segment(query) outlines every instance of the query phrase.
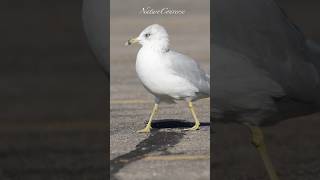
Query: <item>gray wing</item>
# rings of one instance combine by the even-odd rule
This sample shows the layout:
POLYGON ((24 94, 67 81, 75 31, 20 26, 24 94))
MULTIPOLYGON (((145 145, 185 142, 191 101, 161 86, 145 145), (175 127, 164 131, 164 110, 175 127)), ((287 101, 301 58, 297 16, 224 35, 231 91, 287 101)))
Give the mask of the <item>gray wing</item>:
POLYGON ((270 78, 268 73, 261 68, 256 67, 250 60, 248 57, 231 50, 214 45, 211 53, 215 54, 212 68, 213 76, 213 95, 214 102, 212 105, 213 109, 223 114, 235 112, 237 113, 246 115, 246 121, 251 121, 251 119, 254 115, 254 121, 262 120, 265 116, 276 110, 273 98, 281 97, 286 94, 280 84, 270 78), (249 117, 247 116, 246 112, 251 112, 249 117))
MULTIPOLYGON (((285 92, 288 96, 305 101, 314 101, 319 89, 319 71, 315 65, 308 56, 306 41, 304 36, 296 26, 290 22, 284 13, 273 0, 244 0, 240 1, 236 0, 215 0, 213 7, 213 22, 215 22, 212 35, 214 48, 218 46, 236 53, 244 57, 252 66, 264 71, 267 77, 279 85, 285 92)), ((217 49, 213 54, 213 66, 220 61, 226 61, 225 57, 221 57, 220 53, 217 49)), ((234 70, 240 72, 247 70, 239 68, 234 70)), ((222 76, 217 71, 214 76, 222 76)), ((227 82, 227 79, 220 79, 227 82)), ((213 83, 217 82, 214 78, 213 83)))
POLYGON ((191 58, 187 56, 177 52, 171 50, 167 53, 169 53, 173 60, 171 61, 173 69, 177 75, 188 79, 194 86, 198 88, 199 92, 197 93, 201 93, 207 96, 210 96, 210 75, 205 73, 205 71, 201 69, 198 63, 191 58))
POLYGON ((298 28, 292 23, 288 19, 284 13, 273 0, 215 0, 212 9, 213 14, 212 19, 214 23, 211 36, 212 40, 211 48, 212 51, 213 95, 214 102, 212 107, 214 112, 223 114, 229 111, 240 116, 239 119, 245 119, 258 124, 273 113, 277 111, 277 106, 273 98, 285 96, 303 102, 320 102, 319 69, 320 71, 320 55, 318 46, 311 42, 307 44, 304 36, 298 28))

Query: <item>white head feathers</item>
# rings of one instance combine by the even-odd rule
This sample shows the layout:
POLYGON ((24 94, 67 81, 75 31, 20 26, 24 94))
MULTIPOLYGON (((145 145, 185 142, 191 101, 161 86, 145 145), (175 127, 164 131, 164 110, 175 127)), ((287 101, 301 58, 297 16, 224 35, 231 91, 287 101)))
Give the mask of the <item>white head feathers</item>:
POLYGON ((154 24, 147 27, 142 31, 138 37, 138 40, 141 45, 144 46, 154 49, 154 50, 167 51, 169 50, 169 37, 167 32, 163 26, 156 24, 154 24))

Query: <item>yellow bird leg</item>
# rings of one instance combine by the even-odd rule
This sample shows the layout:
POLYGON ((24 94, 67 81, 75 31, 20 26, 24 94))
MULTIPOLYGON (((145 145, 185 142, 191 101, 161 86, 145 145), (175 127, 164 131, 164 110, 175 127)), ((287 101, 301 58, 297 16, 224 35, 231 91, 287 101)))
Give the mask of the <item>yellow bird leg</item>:
POLYGON ((152 128, 151 125, 152 120, 155 114, 157 113, 158 109, 158 105, 159 104, 155 103, 151 114, 148 122, 145 128, 138 131, 136 132, 141 133, 149 133, 152 128))
POLYGON ((252 143, 256 148, 260 155, 262 159, 266 169, 270 178, 270 180, 279 180, 279 178, 275 170, 267 152, 266 144, 265 144, 264 140, 264 136, 262 131, 261 128, 257 127, 258 126, 246 125, 250 128, 252 135, 252 143))
POLYGON ((190 102, 192 101, 188 102, 188 106, 190 110, 192 115, 195 122, 195 125, 193 127, 185 129, 186 130, 198 130, 200 126, 200 123, 197 117, 194 109, 193 106, 192 102, 190 102))

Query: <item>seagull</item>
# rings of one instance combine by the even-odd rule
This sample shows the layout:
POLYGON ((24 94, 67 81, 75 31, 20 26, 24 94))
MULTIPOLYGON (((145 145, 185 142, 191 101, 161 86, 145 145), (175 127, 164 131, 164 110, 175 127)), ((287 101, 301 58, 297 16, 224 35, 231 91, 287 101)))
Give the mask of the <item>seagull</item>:
POLYGON ((155 103, 148 122, 145 128, 137 132, 142 133, 148 133, 152 129, 151 124, 153 117, 157 113, 159 104, 161 102, 173 103, 177 100, 183 100, 188 102, 188 106, 195 122, 194 126, 185 130, 198 130, 200 126, 200 123, 196 115, 192 102, 201 99, 210 97, 210 76, 203 71, 197 62, 191 58, 185 55, 175 51, 169 48, 169 36, 166 30, 162 25, 154 24, 145 28, 138 37, 129 39, 126 43, 127 46, 136 43, 140 43, 142 46, 137 54, 136 63, 136 71, 138 76, 146 90, 155 96, 155 103))
POLYGON ((286 15, 273 0, 245 0, 241 1, 235 0, 216 0, 214 6, 212 20, 214 27, 212 30, 212 36, 213 40, 211 45, 212 63, 212 73, 214 85, 212 89, 213 93, 214 102, 211 107, 216 122, 218 121, 227 123, 232 122, 242 124, 248 127, 252 135, 252 142, 260 155, 271 180, 278 180, 279 178, 267 153, 266 146, 264 142, 263 133, 260 127, 266 125, 272 125, 290 117, 319 111, 320 95, 320 49, 318 44, 311 40, 306 39, 301 30, 289 20, 286 15))

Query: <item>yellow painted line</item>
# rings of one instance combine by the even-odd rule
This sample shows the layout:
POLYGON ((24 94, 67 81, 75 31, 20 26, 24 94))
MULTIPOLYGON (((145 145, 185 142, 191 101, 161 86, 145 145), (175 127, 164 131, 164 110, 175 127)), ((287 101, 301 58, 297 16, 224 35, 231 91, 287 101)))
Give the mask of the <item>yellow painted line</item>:
POLYGON ((128 163, 130 161, 126 159, 120 159, 119 162, 124 163, 128 163))
POLYGON ((106 122, 101 122, 103 121, 97 122, 93 122, 89 120, 87 121, 64 122, 47 122, 45 120, 41 121, 37 121, 19 122, 7 122, 1 123, 0 130, 2 132, 13 132, 17 131, 18 132, 39 131, 59 131, 64 130, 62 131, 77 130, 107 130, 108 126, 106 122))
POLYGON ((133 100, 112 100, 111 99, 110 104, 142 104, 153 103, 153 101, 141 100, 135 99, 131 99, 133 100))
POLYGON ((208 155, 165 155, 163 156, 147 156, 142 160, 151 161, 157 160, 168 161, 185 160, 205 160, 210 159, 210 156, 208 155))

